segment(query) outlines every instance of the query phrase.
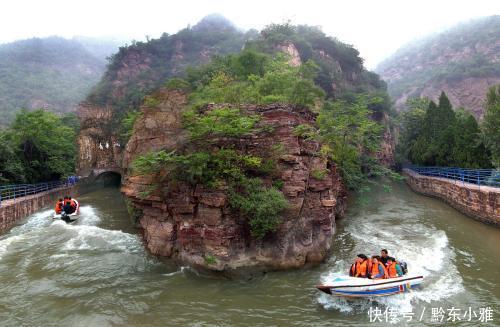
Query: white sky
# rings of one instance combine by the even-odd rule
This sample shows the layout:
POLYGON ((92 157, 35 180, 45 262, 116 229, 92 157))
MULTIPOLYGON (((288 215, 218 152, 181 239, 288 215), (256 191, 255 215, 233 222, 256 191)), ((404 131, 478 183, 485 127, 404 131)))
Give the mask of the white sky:
POLYGON ((278 23, 290 20, 295 24, 320 25, 325 33, 355 46, 361 53, 368 68, 372 68, 402 45, 414 39, 442 29, 461 21, 476 17, 500 14, 500 0, 474 0, 470 1, 454 0, 326 0, 243 0, 178 0, 174 1, 148 0, 2 0, 0 4, 0 42, 7 42, 19 39, 57 35, 70 38, 75 35, 96 36, 118 36, 130 39, 142 40, 145 36, 158 37, 162 32, 173 33, 190 24, 194 24, 208 14, 218 12, 243 29, 255 28, 259 29, 272 22, 278 23))

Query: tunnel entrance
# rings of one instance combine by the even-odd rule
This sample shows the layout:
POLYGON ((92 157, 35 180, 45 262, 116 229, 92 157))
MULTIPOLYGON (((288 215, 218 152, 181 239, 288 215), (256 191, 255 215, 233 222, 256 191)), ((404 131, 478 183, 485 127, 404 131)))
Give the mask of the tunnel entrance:
POLYGON ((120 187, 121 185, 121 174, 118 173, 113 171, 110 171, 99 174, 95 179, 95 183, 101 186, 106 187, 120 187))

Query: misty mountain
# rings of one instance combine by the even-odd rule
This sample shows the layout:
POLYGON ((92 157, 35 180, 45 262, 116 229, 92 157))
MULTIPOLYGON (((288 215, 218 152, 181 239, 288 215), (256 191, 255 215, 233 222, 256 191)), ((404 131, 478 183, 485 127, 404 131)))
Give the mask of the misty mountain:
POLYGON ((254 30, 244 32, 221 15, 215 14, 204 17, 197 25, 183 29, 173 35, 163 34, 159 39, 152 39, 146 42, 136 42, 129 46, 120 48, 119 52, 114 55, 103 78, 86 100, 89 104, 102 105, 110 105, 119 113, 137 109, 142 102, 145 95, 160 87, 172 76, 185 77, 188 67, 209 63, 214 56, 240 52, 243 48, 254 48, 258 51, 269 53, 283 52, 289 55, 293 66, 312 59, 318 66, 319 72, 316 83, 323 88, 328 95, 334 98, 362 92, 380 91, 382 96, 386 96, 386 85, 377 75, 366 70, 357 50, 353 47, 324 34, 318 27, 304 26, 280 25, 272 24, 261 32, 254 30))
POLYGON ((458 25, 446 31, 409 44, 401 48, 393 55, 378 66, 376 70, 388 84, 389 93, 396 100, 396 109, 404 109, 404 104, 409 97, 427 97, 436 100, 442 90, 446 92, 454 107, 464 107, 473 112, 476 117, 481 117, 484 111, 484 101, 487 90, 491 85, 500 83, 500 16, 492 16, 458 25))
POLYGON ((94 56, 103 61, 107 61, 107 57, 108 58, 118 51, 119 47, 125 45, 126 43, 130 43, 130 40, 122 38, 110 37, 92 37, 80 36, 76 36, 71 39, 76 41, 80 44, 89 52, 94 56))
POLYGON ((117 50, 117 44, 95 39, 79 37, 71 40, 58 37, 50 37, 46 38, 34 38, 0 45, 0 126, 12 121, 15 111, 21 108, 45 108, 58 112, 67 112, 74 111, 78 103, 83 100, 91 88, 99 81, 106 67, 106 57, 110 55, 117 50))

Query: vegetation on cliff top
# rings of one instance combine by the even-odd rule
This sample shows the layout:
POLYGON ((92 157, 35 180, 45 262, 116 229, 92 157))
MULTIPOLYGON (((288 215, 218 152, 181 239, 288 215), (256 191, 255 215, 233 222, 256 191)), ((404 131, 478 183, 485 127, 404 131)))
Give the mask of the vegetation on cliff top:
MULTIPOLYGON (((270 62, 265 58, 282 51, 279 47, 283 43, 292 43, 296 46, 303 63, 311 62, 315 64, 317 72, 313 82, 326 93, 328 98, 351 98, 356 94, 364 92, 378 92, 378 97, 385 98, 384 105, 379 106, 378 110, 389 111, 390 105, 385 83, 375 74, 365 70, 358 51, 352 47, 326 35, 317 27, 272 24, 260 33, 253 30, 243 33, 236 29, 233 24, 219 16, 209 16, 196 25, 182 30, 172 35, 164 34, 161 38, 149 40, 145 42, 136 42, 127 47, 122 47, 118 53, 112 57, 106 74, 87 99, 91 103, 113 105, 115 122, 119 123, 128 112, 138 110, 146 95, 163 85, 168 78, 179 77, 205 84, 214 77, 208 69, 219 71, 222 66, 237 70, 242 68, 241 64, 229 65, 221 61, 234 59, 223 56, 230 53, 239 53, 243 47, 261 55, 257 58, 247 51, 248 57, 239 57, 240 60, 255 60, 252 65, 246 64, 247 74, 261 75, 264 64, 270 62), (193 67, 210 62, 211 58, 215 60, 205 71, 199 71, 193 77, 193 67)), ((233 83, 232 93, 224 97, 230 101, 232 95, 238 96, 239 85, 233 83)), ((228 71, 224 71, 218 82, 223 82, 228 71)), ((261 99, 262 102, 272 102, 273 98, 261 99)), ((276 101, 283 100, 277 97, 276 101)))
POLYGON ((341 98, 365 92, 380 92, 379 96, 385 96, 386 85, 377 74, 367 71, 363 66, 363 61, 358 52, 352 45, 346 44, 335 38, 327 36, 318 27, 303 25, 295 26, 289 23, 282 24, 271 24, 261 31, 260 37, 246 43, 246 48, 260 51, 270 54, 281 51, 280 46, 293 45, 297 50, 302 62, 313 61, 318 67, 318 72, 314 78, 315 83, 323 89, 330 98, 341 98))
POLYGON ((95 87, 87 99, 90 103, 101 104, 110 104, 114 106, 116 119, 121 120, 126 112, 138 109, 143 100, 144 96, 163 85, 166 80, 174 76, 184 75, 186 68, 191 65, 197 65, 209 61, 212 56, 219 54, 226 54, 240 51, 245 41, 252 36, 253 32, 243 33, 237 30, 230 22, 219 16, 207 16, 196 25, 181 30, 175 34, 171 35, 164 33, 159 39, 152 39, 145 42, 134 42, 128 46, 121 47, 117 53, 111 57, 107 70, 101 81, 95 87))
POLYGON ((233 120, 225 119, 236 114, 236 109, 214 109, 215 113, 196 117, 190 114, 188 128, 191 132, 192 146, 195 150, 181 154, 163 151, 153 152, 140 156, 133 161, 133 169, 135 173, 146 174, 153 174, 164 173, 168 179, 168 185, 172 187, 179 182, 184 182, 193 186, 200 184, 212 188, 227 187, 229 191, 231 209, 241 212, 242 216, 247 217, 252 235, 260 239, 276 229, 280 221, 279 213, 287 207, 288 203, 281 192, 274 187, 266 187, 256 175, 269 173, 268 169, 269 165, 264 164, 271 159, 243 154, 232 148, 217 147, 215 137, 238 138, 255 131, 255 124, 258 118, 241 114, 233 120), (224 117, 219 120, 213 117, 224 117))
MULTIPOLYGON (((284 195, 275 186, 281 185, 279 180, 272 176, 279 156, 277 148, 268 149, 266 157, 249 156, 234 147, 238 139, 253 133, 266 133, 266 127, 259 123, 260 117, 249 114, 237 108, 238 104, 262 104, 278 102, 310 107, 319 112, 318 124, 319 132, 313 127, 306 136, 324 143, 323 149, 318 149, 317 156, 326 156, 338 165, 346 183, 353 188, 359 187, 367 173, 376 171, 376 161, 371 159, 380 144, 381 125, 371 119, 373 108, 379 108, 385 100, 375 95, 357 96, 335 101, 327 100, 325 92, 314 83, 320 69, 311 59, 298 67, 288 65, 288 57, 280 53, 273 55, 260 52, 254 49, 247 49, 238 54, 216 57, 210 64, 189 69, 185 81, 176 79, 167 83, 168 87, 190 89, 190 107, 184 114, 184 125, 191 135, 191 143, 182 153, 159 151, 139 156, 133 163, 134 173, 147 174, 159 174, 168 178, 167 184, 173 185, 177 182, 185 182, 192 185, 201 184, 211 187, 228 187, 231 208, 247 218, 252 235, 259 239, 276 229, 280 221, 279 214, 288 205, 284 195), (205 109, 207 103, 231 103, 232 107, 205 109), (269 175, 273 181, 272 186, 264 185, 261 178, 269 175), (222 146, 218 143, 221 138, 235 141, 222 146)), ((308 128, 297 127, 297 136, 308 128)))
POLYGON ((401 129, 397 152, 400 160, 408 160, 415 164, 421 165, 436 166, 474 168, 488 168, 493 165, 498 167, 500 133, 498 127, 500 116, 499 87, 493 87, 488 94, 487 111, 481 129, 474 116, 462 109, 454 111, 449 100, 446 95, 442 93, 437 104, 427 99, 411 99, 408 103, 409 111, 402 113, 400 119, 401 129))

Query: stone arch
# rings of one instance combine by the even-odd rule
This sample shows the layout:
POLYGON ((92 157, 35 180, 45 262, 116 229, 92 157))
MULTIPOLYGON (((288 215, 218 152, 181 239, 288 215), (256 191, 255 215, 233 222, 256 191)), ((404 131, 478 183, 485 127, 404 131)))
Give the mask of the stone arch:
POLYGON ((104 187, 105 186, 119 186, 121 185, 122 177, 122 172, 117 170, 104 170, 106 171, 97 172, 99 173, 93 175, 95 176, 93 179, 95 183, 102 183, 104 187))

